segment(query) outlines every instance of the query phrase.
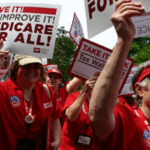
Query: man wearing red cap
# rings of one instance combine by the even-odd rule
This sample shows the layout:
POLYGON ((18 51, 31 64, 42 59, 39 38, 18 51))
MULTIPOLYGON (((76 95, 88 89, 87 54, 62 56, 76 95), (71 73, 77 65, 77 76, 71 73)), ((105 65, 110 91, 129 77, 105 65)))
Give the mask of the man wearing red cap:
POLYGON ((79 79, 75 77, 70 81, 67 85, 60 88, 59 89, 59 84, 61 83, 63 75, 62 74, 60 70, 56 69, 53 68, 53 69, 48 70, 46 74, 46 84, 48 84, 51 88, 52 86, 52 88, 58 99, 58 102, 60 106, 61 110, 62 110, 64 104, 69 93, 77 92, 76 91, 80 83, 80 79, 79 79))

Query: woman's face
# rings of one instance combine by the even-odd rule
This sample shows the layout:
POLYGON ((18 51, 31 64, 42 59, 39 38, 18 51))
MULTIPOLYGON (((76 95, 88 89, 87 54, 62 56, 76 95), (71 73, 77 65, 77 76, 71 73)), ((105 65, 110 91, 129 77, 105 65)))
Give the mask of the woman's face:
POLYGON ((25 66, 20 66, 18 67, 17 78, 21 80, 20 81, 24 82, 28 84, 38 82, 36 81, 40 80, 41 76, 41 73, 42 65, 38 63, 32 63, 34 64, 23 65, 25 66))
POLYGON ((141 88, 143 87, 139 88, 138 93, 139 96, 141 97, 142 103, 143 104, 150 107, 150 78, 147 82, 147 84, 146 88, 141 88))
POLYGON ((46 78, 46 82, 49 86, 53 88, 54 92, 56 92, 60 83, 61 83, 61 78, 58 77, 60 76, 55 73, 49 73, 51 74, 47 74, 46 78))

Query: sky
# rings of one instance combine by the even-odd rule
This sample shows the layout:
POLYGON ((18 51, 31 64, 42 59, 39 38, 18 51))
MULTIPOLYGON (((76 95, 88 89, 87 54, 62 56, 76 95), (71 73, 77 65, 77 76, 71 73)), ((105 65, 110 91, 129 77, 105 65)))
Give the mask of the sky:
MULTIPOLYGON (((84 0, 5 0, 4 4, 5 3, 37 3, 50 4, 61 5, 61 12, 58 25, 58 28, 62 26, 66 27, 65 28, 65 30, 69 31, 70 29, 73 18, 74 13, 76 13, 77 17, 78 17, 82 25, 83 30, 85 38, 88 39, 88 33, 87 29, 86 18, 85 8, 84 4, 84 0)), ((96 36, 92 37, 94 38, 89 39, 90 40, 96 43, 111 49, 114 47, 117 40, 117 36, 115 31, 113 27, 111 27, 111 28, 101 33, 96 36)))

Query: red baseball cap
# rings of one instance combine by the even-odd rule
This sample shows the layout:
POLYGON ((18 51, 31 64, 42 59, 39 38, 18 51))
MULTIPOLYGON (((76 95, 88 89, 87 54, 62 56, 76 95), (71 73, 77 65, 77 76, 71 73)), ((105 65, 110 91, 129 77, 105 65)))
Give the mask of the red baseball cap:
POLYGON ((55 70, 54 68, 49 70, 45 73, 47 74, 54 73, 58 74, 61 79, 63 76, 60 70, 56 69, 55 70))

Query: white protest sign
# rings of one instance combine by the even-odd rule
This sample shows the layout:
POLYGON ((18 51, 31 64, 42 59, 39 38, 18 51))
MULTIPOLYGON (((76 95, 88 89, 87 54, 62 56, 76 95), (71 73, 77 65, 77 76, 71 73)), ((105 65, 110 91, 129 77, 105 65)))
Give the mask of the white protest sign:
POLYGON ((134 23, 135 28, 136 30, 134 38, 142 37, 147 36, 149 36, 150 34, 150 12, 146 13, 143 15, 139 17, 135 17, 131 18, 133 23, 134 23))
MULTIPOLYGON (((113 51, 107 48, 90 41, 83 38, 82 39, 78 49, 76 53, 72 63, 69 69, 68 74, 72 75, 70 76, 75 76, 84 80, 88 79, 100 72, 102 71, 108 59, 112 52, 113 51)), ((134 60, 130 58, 127 58, 125 64, 120 84, 120 90, 121 90, 132 67, 134 62, 134 60)))
POLYGON ((0 4, 0 38, 3 40, 4 44, 3 50, 8 50, 12 53, 16 54, 18 53, 26 55, 32 55, 40 57, 52 58, 53 54, 56 36, 57 29, 60 13, 61 6, 57 5, 43 4, 33 4, 25 3, 27 4, 19 3, 11 3, 3 4, 4 3, 0 4))
MULTIPOLYGON (((117 2, 120 0, 83 0, 85 1, 86 17, 87 21, 88 37, 91 38, 96 35, 104 31, 112 26, 112 24, 110 20, 111 15, 114 13, 116 1, 117 2)), ((134 0, 132 1, 137 1, 141 2, 147 12, 150 11, 150 0, 134 0)))
POLYGON ((132 78, 138 66, 139 65, 134 65, 131 70, 127 78, 126 82, 123 87, 120 94, 118 95, 121 96, 127 96, 135 94, 134 93, 132 86, 132 78))
POLYGON ((76 44, 78 46, 80 42, 81 39, 84 38, 84 35, 81 23, 80 22, 80 21, 75 13, 74 14, 73 20, 69 33, 70 36, 76 44))

